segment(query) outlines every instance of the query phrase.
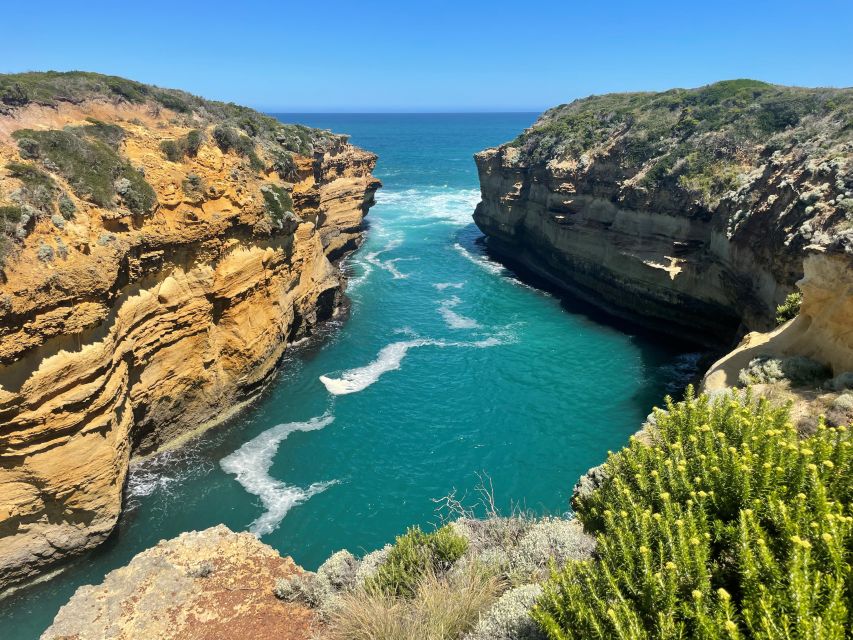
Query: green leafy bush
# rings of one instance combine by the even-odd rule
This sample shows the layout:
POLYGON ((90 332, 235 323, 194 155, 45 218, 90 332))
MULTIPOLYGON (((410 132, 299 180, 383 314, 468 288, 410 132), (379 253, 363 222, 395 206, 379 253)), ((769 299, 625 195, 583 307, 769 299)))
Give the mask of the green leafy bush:
POLYGON ((179 141, 170 139, 161 141, 159 146, 161 151, 168 160, 172 162, 178 162, 184 157, 184 150, 179 143, 179 141))
POLYGON ((262 187, 261 191, 264 198, 267 215, 276 223, 281 223, 287 213, 293 211, 293 202, 290 193, 285 189, 276 185, 269 184, 262 187))
POLYGON ((365 587, 369 590, 376 590, 386 594, 411 598, 415 592, 418 582, 428 572, 440 573, 447 570, 466 550, 468 545, 467 540, 453 531, 452 527, 446 525, 430 533, 425 533, 418 527, 410 528, 406 534, 397 537, 394 547, 390 551, 386 559, 374 575, 365 582, 365 587))
POLYGON ((799 312, 802 301, 802 292, 794 292, 787 295, 783 304, 776 307, 776 322, 778 326, 794 318, 799 312))
POLYGON ((66 179, 77 196, 102 207, 113 207, 115 196, 119 195, 126 206, 135 214, 148 213, 156 203, 156 195, 153 189, 145 180, 143 174, 120 155, 114 144, 117 134, 113 125, 94 124, 81 127, 73 127, 60 130, 18 130, 12 134, 17 141, 27 140, 28 151, 66 179))
POLYGON ((203 141, 203 134, 198 130, 191 130, 186 136, 174 139, 163 140, 159 146, 165 157, 172 162, 179 162, 186 156, 195 157, 199 150, 203 141))
POLYGON ((195 157, 198 153, 204 140, 204 135, 200 130, 194 129, 189 131, 186 137, 186 154, 191 157, 195 157))
POLYGON ((820 426, 815 434, 801 441, 792 425, 786 408, 772 408, 766 400, 754 401, 748 392, 720 397, 714 403, 689 391, 684 402, 675 404, 668 398, 666 411, 656 410, 657 425, 652 447, 633 439, 627 448, 608 457, 608 482, 578 503, 578 516, 589 530, 598 534, 598 559, 572 564, 553 574, 532 614, 550 638, 784 638, 849 639, 853 550, 853 464, 849 428, 820 426))
POLYGON ((55 181, 46 173, 42 171, 32 164, 13 162, 6 165, 9 175, 20 180, 23 185, 21 197, 26 203, 45 213, 52 213, 54 204, 54 195, 57 187, 55 181))

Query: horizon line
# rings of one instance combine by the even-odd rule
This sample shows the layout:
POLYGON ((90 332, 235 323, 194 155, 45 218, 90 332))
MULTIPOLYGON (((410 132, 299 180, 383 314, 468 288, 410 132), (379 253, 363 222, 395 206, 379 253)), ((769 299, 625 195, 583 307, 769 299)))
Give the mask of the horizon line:
POLYGON ((269 114, 282 115, 453 115, 512 114, 539 114, 548 109, 509 109, 505 110, 483 109, 459 110, 355 110, 348 111, 344 110, 312 110, 308 109, 292 110, 271 109, 255 107, 251 107, 260 112, 269 114))

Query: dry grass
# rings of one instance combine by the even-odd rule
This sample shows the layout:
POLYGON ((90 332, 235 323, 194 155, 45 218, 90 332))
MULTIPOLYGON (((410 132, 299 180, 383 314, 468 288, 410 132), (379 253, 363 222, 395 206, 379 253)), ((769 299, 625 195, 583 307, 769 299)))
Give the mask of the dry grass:
POLYGON ((336 640, 447 640, 459 638, 476 625, 482 615, 495 601, 502 590, 501 581, 478 567, 472 567, 440 577, 430 572, 422 577, 412 598, 408 599, 387 595, 376 590, 367 591, 360 589, 342 598, 340 605, 331 615, 325 639, 336 640))

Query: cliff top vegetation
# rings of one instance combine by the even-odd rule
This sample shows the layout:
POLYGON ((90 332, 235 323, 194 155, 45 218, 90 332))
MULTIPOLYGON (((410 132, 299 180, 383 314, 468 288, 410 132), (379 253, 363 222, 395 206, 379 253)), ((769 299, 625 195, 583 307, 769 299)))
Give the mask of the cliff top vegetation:
MULTIPOLYGON (((853 188, 853 176, 847 160, 853 152, 853 89, 786 87, 753 80, 742 79, 719 82, 695 89, 673 89, 663 92, 623 93, 592 96, 547 110, 534 125, 509 144, 520 149, 520 161, 531 166, 552 161, 574 161, 588 167, 598 155, 609 157, 608 168, 617 172, 611 178, 627 181, 649 192, 684 190, 709 207, 716 206, 724 193, 738 189, 744 182, 743 175, 777 157, 788 156, 801 165, 828 163, 827 173, 839 173, 841 194, 853 188)), ((853 201, 848 198, 848 208, 853 212, 853 201)))

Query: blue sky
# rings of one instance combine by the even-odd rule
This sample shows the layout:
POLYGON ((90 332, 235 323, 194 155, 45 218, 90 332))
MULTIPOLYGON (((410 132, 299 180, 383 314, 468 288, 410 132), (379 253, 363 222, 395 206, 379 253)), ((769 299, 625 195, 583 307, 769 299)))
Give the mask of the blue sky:
POLYGON ((0 46, 0 71, 84 69, 119 75, 271 111, 405 111, 538 110, 593 93, 702 85, 720 79, 747 77, 778 83, 811 86, 853 86, 853 0, 654 2, 612 0, 608 2, 518 0, 405 2, 398 0, 260 2, 253 0, 225 2, 102 2, 10 1, 3 9, 4 26, 0 46))

